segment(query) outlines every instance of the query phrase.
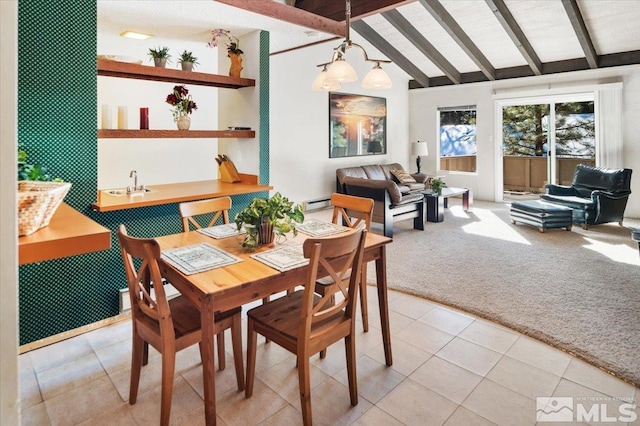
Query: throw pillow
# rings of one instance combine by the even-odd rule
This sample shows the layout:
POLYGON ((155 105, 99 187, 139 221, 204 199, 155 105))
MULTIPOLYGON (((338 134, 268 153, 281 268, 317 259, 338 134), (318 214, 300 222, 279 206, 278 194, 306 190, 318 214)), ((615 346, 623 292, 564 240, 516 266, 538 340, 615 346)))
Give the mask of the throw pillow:
POLYGON ((397 169, 399 170, 392 170, 391 172, 394 177, 398 180, 398 182, 403 184, 416 183, 416 180, 407 172, 401 169, 397 169))

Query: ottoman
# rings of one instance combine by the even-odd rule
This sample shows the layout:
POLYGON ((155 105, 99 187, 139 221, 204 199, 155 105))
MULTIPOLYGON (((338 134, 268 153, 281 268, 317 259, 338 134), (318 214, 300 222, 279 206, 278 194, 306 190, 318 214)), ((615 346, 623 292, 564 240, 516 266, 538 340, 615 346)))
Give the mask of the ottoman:
POLYGON ((568 207, 560 205, 537 200, 526 200, 524 201, 516 201, 511 204, 510 213, 510 218, 512 223, 520 222, 531 225, 536 226, 540 232, 544 232, 548 228, 564 228, 570 232, 572 225, 572 209, 568 207))

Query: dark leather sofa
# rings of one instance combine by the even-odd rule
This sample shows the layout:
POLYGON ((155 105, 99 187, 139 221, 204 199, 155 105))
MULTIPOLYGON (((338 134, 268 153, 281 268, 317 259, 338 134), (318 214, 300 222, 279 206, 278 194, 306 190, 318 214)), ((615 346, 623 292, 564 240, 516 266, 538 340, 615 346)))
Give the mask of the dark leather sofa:
POLYGON ((618 222, 621 226, 628 198, 631 193, 630 186, 632 169, 608 169, 579 164, 576 169, 571 187, 552 184, 545 185, 547 192, 539 197, 543 200, 573 208, 573 222, 581 225, 584 230, 590 225, 612 222, 618 222))
POLYGON ((393 222, 414 218, 413 229, 424 230, 424 196, 420 191, 426 189, 426 176, 413 174, 414 182, 400 182, 392 172, 397 171, 403 171, 403 167, 397 163, 382 165, 369 165, 336 169, 336 192, 374 199, 374 206, 372 221, 383 225, 383 234, 388 237, 393 237, 393 222))

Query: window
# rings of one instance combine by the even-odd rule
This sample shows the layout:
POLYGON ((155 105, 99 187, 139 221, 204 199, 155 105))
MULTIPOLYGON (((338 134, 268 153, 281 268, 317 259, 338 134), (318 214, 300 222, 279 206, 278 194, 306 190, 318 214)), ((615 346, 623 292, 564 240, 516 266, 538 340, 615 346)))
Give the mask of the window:
POLYGON ((469 106, 438 108, 438 122, 440 143, 439 146, 439 154, 440 170, 467 172, 476 172, 476 156, 477 152, 476 133, 476 105, 469 106))

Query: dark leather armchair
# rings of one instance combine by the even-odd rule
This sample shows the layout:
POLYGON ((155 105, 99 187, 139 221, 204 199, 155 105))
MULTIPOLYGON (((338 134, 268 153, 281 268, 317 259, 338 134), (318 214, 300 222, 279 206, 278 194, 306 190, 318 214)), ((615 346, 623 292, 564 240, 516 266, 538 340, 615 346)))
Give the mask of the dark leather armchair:
POLYGON ((581 225, 583 229, 587 229, 588 225, 612 222, 618 222, 621 226, 628 198, 631 193, 630 186, 632 169, 608 169, 579 164, 576 169, 572 185, 566 186, 551 184, 545 185, 547 192, 539 197, 543 200, 573 208, 573 222, 581 225))

